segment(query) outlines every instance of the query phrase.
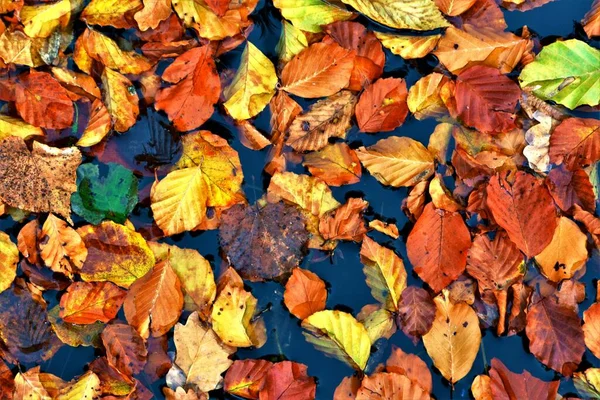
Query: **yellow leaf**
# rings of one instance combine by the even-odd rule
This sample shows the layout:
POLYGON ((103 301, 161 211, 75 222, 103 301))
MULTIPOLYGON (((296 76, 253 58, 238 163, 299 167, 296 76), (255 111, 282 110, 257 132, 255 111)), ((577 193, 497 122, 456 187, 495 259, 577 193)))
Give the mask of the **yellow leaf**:
POLYGON ((322 0, 273 0, 273 4, 281 11, 282 16, 291 22, 296 28, 313 33, 321 32, 321 27, 337 21, 344 21, 353 18, 355 14, 330 2, 322 0))
POLYGON ((84 44, 85 50, 90 57, 100 62, 106 67, 117 71, 123 74, 140 74, 150 69, 152 65, 145 57, 133 51, 126 51, 121 49, 114 40, 99 32, 88 28, 80 37, 84 44))
POLYGON ((575 372, 573 376, 573 382, 579 394, 583 398, 600 398, 600 368, 589 368, 582 372, 575 372))
POLYGON ((40 371, 39 373, 40 366, 28 370, 27 372, 19 372, 15 377, 14 383, 15 387, 14 392, 14 399, 50 400, 52 400, 52 398, 44 387, 40 379, 40 371))
POLYGON ((98 376, 90 370, 78 378, 75 382, 68 384, 68 386, 60 390, 58 394, 55 398, 57 400, 70 400, 93 399, 98 397, 101 392, 101 382, 98 376))
POLYGON ((206 217, 208 188, 201 168, 186 168, 170 172, 167 176, 153 184, 150 196, 154 220, 163 232, 168 236, 187 231, 194 230, 206 217))
POLYGON ((396 327, 394 315, 388 310, 377 305, 366 305, 361 310, 357 317, 358 321, 363 324, 368 333, 371 343, 374 343, 381 338, 389 339, 396 331, 396 327))
POLYGON ((535 257, 536 261, 544 275, 554 282, 559 282, 564 279, 568 279, 572 278, 576 271, 580 270, 585 264, 588 256, 588 252, 586 248, 587 237, 579 228, 576 223, 566 217, 560 217, 552 240, 542 252, 535 257))
POLYGON ((377 38, 381 41, 382 45, 390 50, 393 54, 398 55, 405 59, 412 59, 425 57, 428 54, 435 48, 442 35, 440 34, 428 36, 403 36, 381 32, 374 32, 377 38))
POLYGON ((126 226, 109 221, 104 221, 98 226, 87 225, 77 229, 88 250, 88 256, 80 272, 83 281, 110 281, 124 288, 129 288, 132 283, 146 274, 155 264, 154 256, 143 237, 132 229, 126 226))
POLYGON ((444 185, 442 180, 438 174, 430 181, 429 189, 429 193, 435 208, 453 212, 460 211, 463 207, 455 201, 452 195, 444 185))
POLYGON ((133 85, 129 79, 119 73, 108 68, 105 68, 102 74, 102 82, 104 90, 104 102, 113 122, 115 130, 119 132, 125 132, 134 125, 139 114, 138 96, 133 85))
POLYGON ((11 286, 12 283, 16 276, 16 270, 19 259, 19 252, 17 247, 6 233, 0 231, 0 292, 2 292, 11 286))
POLYGON ((397 29, 430 30, 449 26, 449 24, 443 17, 433 0, 404 0, 400 1, 394 0, 341 0, 346 4, 351 6, 358 11, 368 17, 386 26, 397 29))
POLYGON ((145 31, 149 29, 153 29, 157 28, 161 21, 165 20, 172 14, 171 4, 171 0, 143 0, 143 9, 137 12, 134 17, 141 31, 145 31))
POLYGON ((174 330, 174 340, 176 348, 175 364, 186 374, 186 383, 195 385, 202 391, 207 392, 215 389, 220 386, 222 379, 221 375, 234 362, 228 358, 236 349, 222 344, 216 334, 209 328, 204 327, 200 321, 197 313, 191 313, 185 325, 178 323, 174 330))
POLYGON ((212 313, 212 321, 213 329, 226 345, 238 347, 249 347, 256 344, 256 336, 252 321, 257 305, 257 300, 251 293, 246 291, 241 287, 227 284, 220 292, 213 306, 212 313))
POLYGON ((374 298, 385 306, 389 311, 397 311, 400 298, 402 292, 406 287, 407 274, 403 263, 399 256, 392 250, 379 244, 371 239, 366 235, 363 240, 360 252, 361 261, 364 266, 363 270, 366 276, 366 283, 371 289, 371 293, 374 298))
POLYGON ((39 54, 46 41, 42 38, 31 38, 20 31, 16 30, 5 30, 0 36, 0 58, 7 64, 12 64, 25 65, 31 67, 37 67, 45 65, 45 63, 39 54))
POLYGON ((93 78, 86 74, 75 72, 65 68, 56 67, 52 67, 52 75, 65 87, 73 92, 87 97, 91 100, 101 97, 101 92, 93 78))
POLYGON ((70 21, 72 13, 76 13, 82 5, 83 0, 60 0, 59 2, 23 6, 19 14, 20 19, 24 26, 24 33, 30 37, 49 37, 57 28, 66 28, 70 21))
POLYGON ((191 249, 183 249, 173 245, 155 242, 147 242, 155 256, 157 263, 169 259, 172 268, 179 278, 183 289, 185 293, 185 309, 189 311, 198 311, 201 318, 206 319, 216 295, 216 286, 212 269, 210 264, 198 251, 191 249))
POLYGON ((228 113, 234 118, 238 120, 244 120, 253 117, 262 111, 266 106, 274 95, 277 82, 277 76, 272 62, 255 46, 249 41, 242 54, 240 65, 232 82, 227 88, 225 88, 223 93, 226 100, 224 105, 228 113))
POLYGON ((62 273, 71 278, 74 272, 81 268, 87 256, 88 252, 86 247, 78 233, 64 221, 58 218, 54 214, 49 214, 41 230, 39 247, 41 257, 46 266, 56 272, 62 273))
POLYGON ((473 381, 471 387, 471 391, 476 400, 493 400, 491 389, 491 378, 487 375, 477 375, 473 381))
POLYGON ((447 113, 447 109, 440 95, 440 89, 449 80, 446 76, 435 72, 419 79, 409 90, 407 100, 408 108, 419 121, 429 117, 437 118, 443 116, 447 113))
POLYGON ((435 366, 449 382, 455 383, 468 374, 478 353, 481 340, 481 332, 479 326, 479 320, 474 310, 465 303, 452 304, 447 296, 447 292, 434 298, 436 306, 436 315, 431 328, 428 333, 423 336, 424 345, 435 366))
POLYGON ((82 135, 76 144, 81 147, 88 147, 99 143, 109 134, 112 124, 111 117, 106 107, 101 100, 97 99, 92 103, 90 119, 82 135))
POLYGON ((32 136, 44 136, 44 132, 41 128, 31 125, 20 119, 1 114, 0 115, 0 141, 10 136, 17 136, 26 139, 32 136))
POLYGON ((130 0, 126 1, 120 0, 91 0, 79 17, 89 25, 110 26, 123 29, 134 28, 135 24, 132 20, 133 14, 142 8, 142 0, 130 0))
POLYGON ((383 184, 395 187, 408 186, 413 186, 419 182, 426 179, 433 174, 434 168, 434 158, 421 143, 407 137, 399 137, 393 136, 388 138, 380 140, 374 145, 367 148, 361 147, 357 150, 357 154, 362 164, 377 180, 383 184))
POLYGON ((286 21, 283 21, 281 35, 276 50, 279 56, 280 62, 286 63, 291 60, 294 56, 298 54, 308 47, 308 41, 304 32, 293 25, 286 21))
POLYGON ((312 343, 315 347, 329 355, 346 362, 355 369, 364 370, 370 355, 371 340, 365 327, 354 318, 351 314, 340 311, 325 310, 313 314, 307 318, 302 323, 302 327, 308 331, 303 333, 307 340, 312 343))

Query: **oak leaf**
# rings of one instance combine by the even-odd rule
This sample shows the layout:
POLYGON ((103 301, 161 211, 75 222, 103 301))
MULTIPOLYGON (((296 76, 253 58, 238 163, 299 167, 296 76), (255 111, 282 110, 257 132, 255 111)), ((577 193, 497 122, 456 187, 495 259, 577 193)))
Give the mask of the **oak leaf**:
POLYGON ((327 297, 327 292, 325 284, 318 276, 310 271, 299 268, 295 268, 285 287, 284 296, 284 303, 293 315, 302 320, 317 312, 325 309, 327 297))
POLYGON ((125 299, 126 292, 117 286, 109 282, 73 282, 62 296, 60 302, 60 318, 65 322, 75 324, 92 324, 97 321, 104 322, 108 322, 115 318, 125 299))
POLYGON ((391 131, 402 125, 408 113, 406 84, 404 80, 396 78, 379 79, 378 81, 367 87, 361 95, 356 107, 356 117, 360 130, 364 132, 370 132, 391 131))

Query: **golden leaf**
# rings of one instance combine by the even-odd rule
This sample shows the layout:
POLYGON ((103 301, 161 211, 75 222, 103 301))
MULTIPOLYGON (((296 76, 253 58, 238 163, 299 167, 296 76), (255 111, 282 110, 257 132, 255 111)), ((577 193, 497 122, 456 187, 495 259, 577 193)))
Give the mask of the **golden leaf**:
POLYGON ((104 102, 113 122, 114 129, 119 132, 125 132, 135 124, 139 113, 138 97, 134 87, 130 80, 118 72, 105 68, 102 74, 102 81, 104 89, 104 102))
POLYGON ((32 5, 24 5, 19 14, 20 19, 24 26, 24 33, 30 37, 40 37, 44 38, 49 36, 56 30, 60 28, 66 28, 71 19, 71 14, 77 12, 83 4, 83 0, 61 0, 54 3, 47 3, 32 5))
POLYGON ((43 226, 39 236, 40 240, 39 246, 40 250, 40 255, 46 266, 56 272, 62 273, 71 278, 74 272, 81 268, 87 256, 88 252, 81 238, 77 232, 63 221, 50 213, 43 226))
POLYGON ((273 0, 274 6, 280 10, 283 17, 292 22, 295 27, 304 31, 316 33, 322 31, 321 27, 337 21, 344 21, 352 18, 355 14, 337 5, 327 1, 321 0, 273 0))
POLYGON ((16 276, 16 270, 19 259, 19 251, 17 247, 6 233, 0 231, 0 292, 2 292, 10 287, 16 276))
POLYGON ((389 49, 393 54, 398 55, 405 59, 412 59, 425 57, 428 54, 434 49, 442 36, 441 34, 426 36, 403 36, 381 32, 374 32, 377 38, 381 41, 382 45, 389 49))
POLYGON ((389 27, 399 29, 430 30, 449 26, 449 24, 443 17, 433 0, 404 0, 400 1, 394 0, 342 0, 342 2, 351 6, 358 11, 373 20, 389 27))

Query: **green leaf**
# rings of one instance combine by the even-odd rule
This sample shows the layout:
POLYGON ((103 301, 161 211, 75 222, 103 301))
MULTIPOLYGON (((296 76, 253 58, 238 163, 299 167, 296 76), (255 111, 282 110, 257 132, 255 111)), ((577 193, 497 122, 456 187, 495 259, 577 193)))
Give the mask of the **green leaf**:
POLYGON ((364 370, 370 355, 371 340, 365 327, 350 314, 345 312, 339 311, 325 310, 313 314, 307 318, 302 323, 302 327, 308 331, 303 333, 307 340, 311 343, 318 349, 323 352, 348 363, 349 365, 358 370, 364 370))
POLYGON ((105 176, 100 176, 100 170, 98 165, 88 163, 80 165, 77 171, 77 191, 71 196, 71 205, 74 212, 92 224, 97 225, 104 219, 109 219, 118 223, 124 223, 130 213, 138 202, 137 192, 138 188, 138 181, 131 171, 116 163, 107 163, 108 171, 105 176))
POLYGON ((569 108, 573 109, 581 105, 587 105, 594 106, 600 104, 600 51, 579 40, 574 39, 565 41, 553 43, 543 48, 534 61, 526 66, 518 77, 522 88, 530 88, 535 95, 545 100, 552 100, 569 108))
POLYGON ((343 8, 324 0, 273 0, 273 5, 280 10, 283 17, 291 22, 296 28, 313 33, 321 32, 321 26, 327 25, 334 22, 347 20, 352 18, 355 14, 343 8))

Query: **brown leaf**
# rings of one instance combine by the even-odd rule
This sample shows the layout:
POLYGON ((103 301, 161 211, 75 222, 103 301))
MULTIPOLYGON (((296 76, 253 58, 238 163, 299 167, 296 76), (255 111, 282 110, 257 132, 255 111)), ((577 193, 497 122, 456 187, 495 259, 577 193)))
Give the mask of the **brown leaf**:
POLYGON ((52 212, 60 215, 70 221, 70 195, 77 190, 76 181, 76 171, 81 161, 81 152, 75 147, 61 149, 48 146, 37 142, 33 142, 33 149, 30 153, 24 140, 18 137, 9 137, 0 143, 0 199, 5 203, 10 206, 33 212, 52 212))
POLYGON ((492 367, 489 372, 491 380, 491 391, 494 399, 502 400, 537 399, 546 399, 550 400, 556 398, 560 382, 558 379, 551 382, 543 381, 531 375, 528 371, 524 371, 520 374, 511 372, 499 359, 495 358, 491 360, 492 367))
POLYGON ((311 400, 315 399, 316 385, 314 378, 307 375, 307 367, 303 364, 287 361, 282 361, 272 366, 268 371, 264 379, 264 384, 259 393, 259 400, 289 400, 302 399, 311 400))
POLYGON ((292 314, 301 320, 303 320, 318 311, 324 310, 327 298, 327 292, 325 284, 317 275, 310 271, 299 268, 295 268, 285 287, 284 296, 284 302, 286 306, 292 314))
POLYGON ((224 390, 230 394, 249 399, 258 399, 260 390, 262 387, 267 373, 274 364, 266 360, 257 360, 250 359, 246 360, 236 360, 227 371, 224 380, 224 390))
POLYGON ((596 208, 596 199, 590 179, 587 173, 582 168, 576 168, 570 172, 563 163, 549 172, 546 178, 546 184, 555 202, 563 211, 568 212, 575 203, 585 209, 593 212, 596 208))
POLYGON ((338 186, 352 184, 359 182, 362 174, 362 168, 356 152, 349 147, 346 143, 342 142, 327 145, 322 149, 318 151, 307 153, 304 157, 303 165, 307 167, 310 173, 314 176, 321 179, 330 186, 338 186))
POLYGON ((53 129, 61 129, 70 127, 73 122, 74 107, 73 103, 69 97, 66 89, 61 86, 59 82, 48 73, 31 70, 30 72, 19 76, 15 87, 17 111, 24 121, 36 126, 53 129))
POLYGON ((219 232, 220 243, 230 262, 243 278, 253 281, 258 281, 275 278, 290 271, 298 265, 303 255, 303 248, 308 239, 304 218, 297 208, 280 203, 261 206, 235 205, 222 213, 222 222, 219 232))
POLYGON ((521 93, 519 86, 495 68, 480 66, 473 66, 458 75, 456 83, 455 95, 458 117, 467 125, 474 127, 479 131, 488 133, 505 132, 515 128, 514 120, 515 120, 514 112, 521 93))
POLYGON ((427 392, 431 393, 433 385, 431 373, 425 362, 421 358, 414 354, 407 354, 400 348, 392 345, 392 353, 386 362, 385 368, 387 372, 391 372, 404 375, 422 388, 427 392))
POLYGON ((557 224, 555 207, 551 196, 541 180, 537 179, 533 176, 522 171, 517 171, 512 184, 507 181, 508 175, 496 175, 491 179, 487 189, 487 204, 496 222, 507 231, 509 237, 517 246, 522 251, 529 257, 537 256, 551 241, 557 224))
POLYGON ((589 307, 583 314, 584 323, 583 328, 585 343, 587 347, 596 357, 600 358, 600 303, 596 302, 589 307))
POLYGON ((60 316, 66 323, 85 324, 91 324, 97 321, 108 322, 115 318, 125 298, 126 292, 110 282, 93 283, 83 282, 73 282, 62 296, 60 302, 60 316))
POLYGON ((448 212, 443 210, 436 210, 432 204, 428 204, 414 226, 407 240, 407 251, 408 257, 414 267, 414 271, 435 291, 439 292, 450 283, 461 275, 466 265, 467 251, 471 245, 471 240, 469 232, 460 214, 448 212))
POLYGON ((560 123, 554 130, 550 138, 549 156, 551 162, 557 164, 564 163, 568 169, 575 170, 576 166, 585 167, 594 163, 600 159, 600 123, 599 119, 569 118, 560 123))
POLYGON ((436 311, 435 305, 430 295, 426 290, 413 286, 408 286, 402 293, 401 299, 398 306, 397 324, 408 337, 420 337, 428 332, 432 325, 436 311))
POLYGON ((323 148, 328 144, 328 140, 333 137, 345 138, 348 130, 351 126, 351 120, 357 99, 350 91, 341 91, 341 92, 319 101, 312 105, 308 111, 296 117, 292 122, 289 128, 289 135, 287 139, 286 144, 290 146, 295 150, 300 152, 305 151, 319 150, 323 148))
POLYGON ((183 295, 181 289, 181 282, 171 266, 170 258, 158 263, 145 275, 133 283, 129 289, 124 305, 125 316, 129 324, 136 329, 143 338, 148 338, 151 332, 153 337, 158 337, 167 333, 177 323, 183 307, 183 295))
POLYGON ((213 57, 213 52, 209 44, 189 50, 176 58, 174 62, 166 68, 162 75, 163 80, 174 84, 174 85, 160 90, 156 96, 155 108, 166 112, 178 131, 187 131, 197 128, 210 118, 214 110, 214 104, 218 101, 221 90, 221 85, 213 57))
POLYGON ((386 373, 380 372, 364 378, 356 396, 356 400, 371 400, 375 399, 394 400, 429 400, 430 396, 425 390, 404 375, 393 373, 386 373))
POLYGON ((366 88, 361 95, 356 107, 356 117, 360 130, 364 132, 370 132, 391 131, 402 125, 408 113, 408 108, 406 100, 408 95, 405 80, 397 78, 382 78, 366 88))
POLYGON ((124 323, 117 321, 106 326, 101 336, 103 345, 106 350, 107 359, 110 364, 123 373, 130 377, 134 374, 140 373, 143 369, 147 359, 147 350, 145 346, 143 338, 130 326, 124 323))
POLYGON ((570 376, 580 363, 585 350, 584 337, 580 319, 572 308, 558 304, 554 298, 548 297, 531 306, 527 315, 526 333, 529 340, 529 349, 536 357, 543 364, 566 376, 570 376))
POLYGON ((596 247, 600 248, 600 218, 595 217, 594 215, 582 209, 578 205, 574 205, 574 212, 573 216, 575 220, 580 222, 584 225, 594 241, 596 247))
POLYGON ((368 203, 362 199, 358 198, 349 198, 346 203, 322 216, 319 223, 319 231, 325 240, 343 240, 360 242, 367 231, 362 214, 364 210, 368 207, 368 203))
POLYGON ((295 95, 307 98, 314 98, 330 96, 348 86, 354 65, 356 52, 342 47, 335 43, 315 43, 294 57, 290 62, 286 64, 281 73, 282 89, 295 95))

